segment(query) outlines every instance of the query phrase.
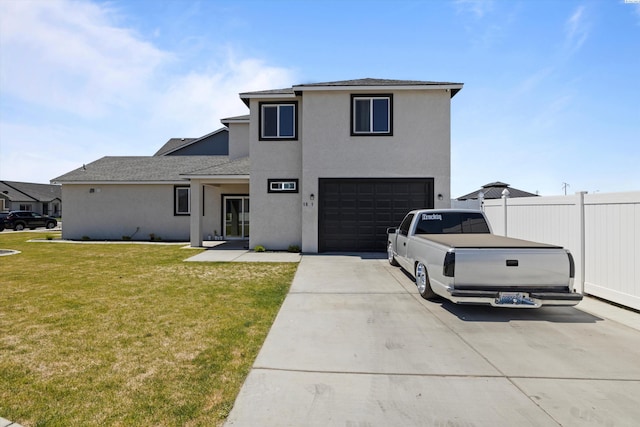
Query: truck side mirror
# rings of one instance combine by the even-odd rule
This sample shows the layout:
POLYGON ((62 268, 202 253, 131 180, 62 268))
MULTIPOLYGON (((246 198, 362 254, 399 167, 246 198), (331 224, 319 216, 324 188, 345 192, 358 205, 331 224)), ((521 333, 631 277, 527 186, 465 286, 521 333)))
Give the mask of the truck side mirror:
POLYGON ((397 228, 387 228, 387 234, 395 234, 397 230, 395 229, 397 228))

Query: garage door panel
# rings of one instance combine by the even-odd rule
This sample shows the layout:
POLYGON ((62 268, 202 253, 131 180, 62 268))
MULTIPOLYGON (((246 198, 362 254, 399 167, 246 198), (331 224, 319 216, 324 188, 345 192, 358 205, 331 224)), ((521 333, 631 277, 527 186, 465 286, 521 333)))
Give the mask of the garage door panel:
POLYGON ((366 199, 368 200, 359 200, 358 203, 358 207, 361 209, 374 209, 374 200, 370 199, 366 199))
POLYGON ((320 178, 319 183, 319 251, 385 251, 387 238, 386 228, 397 226, 409 210, 433 207, 433 178, 320 178))

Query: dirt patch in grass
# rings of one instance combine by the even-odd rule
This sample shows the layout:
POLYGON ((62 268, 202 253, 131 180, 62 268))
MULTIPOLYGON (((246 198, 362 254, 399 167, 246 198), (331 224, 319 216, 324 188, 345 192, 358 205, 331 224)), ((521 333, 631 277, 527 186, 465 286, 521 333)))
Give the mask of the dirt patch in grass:
POLYGON ((297 264, 270 264, 184 263, 185 252, 175 246, 131 245, 88 245, 27 243, 34 233, 12 233, 0 236, 0 246, 22 251, 3 264, 0 288, 0 376, 0 416, 25 425, 176 425, 209 426, 223 424, 288 290, 297 264))

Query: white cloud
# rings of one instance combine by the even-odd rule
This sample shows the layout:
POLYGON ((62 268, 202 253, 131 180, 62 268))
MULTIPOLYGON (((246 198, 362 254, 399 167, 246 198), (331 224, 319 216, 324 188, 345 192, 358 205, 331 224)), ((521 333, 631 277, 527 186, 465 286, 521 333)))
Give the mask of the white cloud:
MULTIPOLYGON (((2 179, 43 182, 106 155, 152 155, 171 137, 198 137, 221 127, 220 118, 249 112, 238 96, 238 92, 286 87, 293 83, 294 71, 270 65, 264 60, 236 56, 232 49, 221 47, 208 50, 201 60, 188 62, 180 52, 171 52, 144 38, 135 31, 122 25, 125 20, 107 3, 64 0, 0 1, 0 173, 2 179)), ((217 40, 207 40, 206 47, 215 46, 217 40)))
POLYGON ((494 4, 494 0, 457 0, 454 2, 458 13, 465 13, 469 12, 474 15, 478 18, 482 18, 489 12, 493 9, 494 4))
POLYGON ((171 59, 172 55, 137 37, 133 31, 116 26, 116 13, 103 5, 84 2, 58 1, 26 1, 1 2, 0 49, 2 57, 0 80, 4 92, 20 100, 51 109, 61 109, 86 117, 99 116, 113 106, 126 107, 140 92, 145 90, 156 68, 171 59))
POLYGON ((252 59, 235 59, 233 54, 229 53, 219 64, 204 71, 195 71, 183 76, 178 76, 158 99, 153 115, 155 121, 170 122, 186 134, 177 136, 197 137, 221 127, 220 119, 237 115, 248 114, 248 109, 238 96, 239 92, 289 87, 293 84, 293 73, 288 69, 270 66, 260 60, 252 59))
POLYGON ((568 19, 565 24, 565 34, 566 32, 565 44, 566 48, 571 52, 579 50, 586 40, 588 38, 590 26, 588 22, 586 10, 585 6, 579 6, 568 19))
POLYGON ((524 80, 520 83, 516 89, 515 94, 518 98, 519 97, 525 94, 529 94, 535 90, 539 90, 539 87, 555 72, 555 68, 552 66, 548 66, 538 70, 531 75, 525 76, 524 80))

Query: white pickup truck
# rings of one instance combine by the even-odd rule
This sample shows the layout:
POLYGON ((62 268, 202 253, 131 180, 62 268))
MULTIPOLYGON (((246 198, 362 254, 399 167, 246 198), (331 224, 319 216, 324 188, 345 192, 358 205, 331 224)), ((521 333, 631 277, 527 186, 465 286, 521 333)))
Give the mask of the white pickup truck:
POLYGON ((466 210, 416 210, 408 213, 398 228, 388 228, 388 260, 393 265, 399 265, 414 277, 420 294, 425 300, 441 296, 456 303, 471 304, 488 304, 501 307, 536 308, 546 305, 574 306, 582 300, 582 295, 573 290, 574 262, 569 251, 557 246, 494 235, 482 211, 466 210))

